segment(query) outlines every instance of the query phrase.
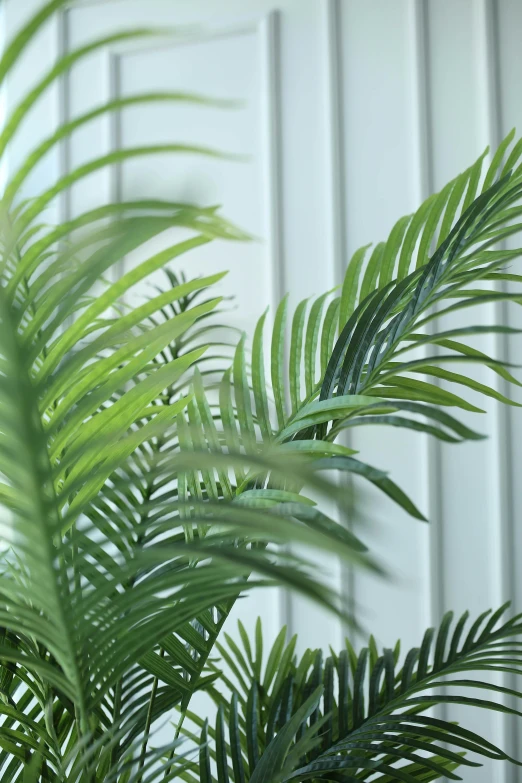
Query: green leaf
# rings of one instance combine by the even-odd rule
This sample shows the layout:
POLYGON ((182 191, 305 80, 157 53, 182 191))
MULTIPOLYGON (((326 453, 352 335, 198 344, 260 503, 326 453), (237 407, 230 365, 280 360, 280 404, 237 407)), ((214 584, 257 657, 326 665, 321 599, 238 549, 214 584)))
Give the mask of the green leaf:
POLYGON ((392 499, 410 515, 422 521, 426 521, 424 515, 419 511, 415 505, 393 481, 388 478, 386 474, 352 457, 344 456, 335 456, 315 461, 313 466, 314 470, 330 470, 334 469, 352 473, 362 476, 373 484, 392 499))
MULTIPOLYGON (((512 129, 508 135, 502 140, 494 154, 483 184, 483 190, 487 190, 493 183, 497 175, 504 157, 515 136, 515 129, 512 129)), ((503 177, 512 166, 514 161, 511 159, 506 162, 507 169, 501 172, 500 176, 503 177)))
POLYGON ((330 356, 332 352, 336 334, 339 306, 340 308, 340 299, 336 297, 328 306, 323 323, 321 334, 320 356, 321 370, 321 376, 325 375, 330 356))
POLYGON ((429 365, 424 365, 419 368, 416 368, 415 372, 421 372, 422 374, 429 375, 440 378, 447 381, 460 384, 472 389, 484 395, 492 398, 509 405, 520 407, 520 404, 508 398, 500 392, 479 382, 460 374, 449 371, 442 368, 429 365))
POLYGON ((263 440, 267 441, 271 440, 272 434, 272 429, 270 421, 268 399, 266 391, 266 386, 264 366, 263 331, 268 310, 267 309, 257 323, 254 335, 252 353, 252 384, 256 409, 256 415, 260 428, 263 440))
POLYGON ((199 770, 201 783, 212 783, 213 780, 211 772, 211 762, 208 741, 208 721, 206 721, 201 736, 201 742, 199 752, 199 770))
MULTIPOLYGON (((376 391, 376 396, 381 398, 409 400, 413 402, 422 402, 431 403, 437 405, 442 405, 458 407, 471 412, 480 413, 484 413, 484 411, 456 395, 444 389, 429 383, 399 376, 396 376, 387 380, 385 385, 379 387, 376 391)), ((366 393, 373 394, 371 390, 366 393)))
POLYGON ((394 278, 394 269, 405 234, 410 224, 411 220, 410 216, 400 218, 392 229, 389 237, 385 245, 383 255, 380 266, 381 270, 379 280, 379 287, 383 288, 394 278))
POLYGON ((412 262, 413 253, 420 235, 423 227, 432 208, 434 202, 437 198, 437 194, 433 194, 426 199, 414 215, 407 230, 401 249, 398 265, 397 279, 401 280, 409 273, 412 262))
POLYGON ((288 301, 287 295, 281 302, 276 311, 271 347, 271 378, 279 427, 283 427, 286 419, 286 408, 283 363, 284 363, 285 337, 285 328, 287 315, 288 301))
POLYGON ((233 693, 229 721, 229 728, 231 755, 234 775, 234 783, 244 783, 245 779, 244 761, 243 759, 240 734, 238 712, 238 701, 237 694, 233 693))
MULTIPOLYGON (((359 278, 366 253, 371 245, 366 245, 355 252, 349 262, 343 283, 339 307, 339 331, 341 331, 354 311, 356 304, 359 285, 359 278)), ((321 373, 324 375, 324 368, 321 373)))
POLYGON ((301 398, 300 390, 301 380, 301 366, 303 350, 303 341, 304 327, 306 316, 306 311, 308 300, 304 300, 300 302, 295 311, 292 323, 289 364, 289 382, 292 413, 294 415, 300 406, 301 398))
POLYGON ((274 677, 279 666, 285 645, 287 631, 287 627, 283 627, 278 634, 269 654, 265 671, 265 674, 262 685, 264 691, 268 692, 272 684, 274 677))
POLYGON ((338 454, 349 456, 356 453, 356 450, 351 449, 340 444, 332 443, 327 441, 317 440, 295 440, 280 444, 280 450, 284 452, 295 452, 304 454, 312 457, 319 456, 326 456, 338 454))
POLYGON ((237 410, 237 416, 243 441, 243 445, 247 447, 251 444, 255 443, 256 438, 251 405, 250 389, 246 370, 245 349, 245 335, 243 335, 237 346, 234 358, 233 373, 235 398, 237 410))
POLYGON ((222 705, 218 709, 216 720, 216 743, 217 761, 216 765, 217 769, 217 775, 218 783, 229 783, 227 752, 225 739, 224 712, 222 705))
POLYGON ((322 315, 327 299, 331 292, 327 292, 315 300, 311 307, 306 330, 306 336, 304 344, 304 360, 305 378, 306 398, 312 397, 316 384, 315 380, 317 360, 317 349, 321 324, 322 315))
POLYGON ((376 289, 379 272, 382 261, 385 246, 382 242, 376 245, 370 257, 362 280, 360 293, 359 297, 362 302, 370 293, 376 289))
POLYGON ((280 490, 268 488, 257 490, 247 490, 241 493, 236 499, 236 503, 256 507, 268 506, 280 503, 288 502, 292 503, 296 502, 312 506, 316 505, 315 501, 309 499, 303 495, 285 490, 280 490))
POLYGON ((258 687, 255 681, 249 691, 247 703, 246 718, 247 753, 250 772, 250 781, 259 761, 258 730, 258 687))
POLYGON ((311 714, 319 702, 323 689, 319 687, 311 695, 273 739, 260 759, 250 778, 251 783, 271 783, 278 778, 284 766, 284 761, 295 735, 301 726, 311 714))

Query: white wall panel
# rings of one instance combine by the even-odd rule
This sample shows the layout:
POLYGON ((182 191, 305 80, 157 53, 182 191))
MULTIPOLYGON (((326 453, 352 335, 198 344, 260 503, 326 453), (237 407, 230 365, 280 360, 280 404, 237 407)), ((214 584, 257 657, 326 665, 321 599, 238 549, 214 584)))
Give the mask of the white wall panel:
MULTIPOLYGON (((434 521, 441 531, 437 582, 441 593, 441 610, 453 609, 458 615, 468 608, 473 616, 505 600, 502 581, 501 547, 504 519, 498 491, 498 403, 492 400, 486 403, 470 392, 452 384, 454 392, 466 391, 465 398, 486 410, 486 416, 464 413, 462 419, 471 426, 488 435, 489 440, 450 449, 444 444, 435 446, 440 483, 438 517, 434 521)), ((491 138, 490 112, 493 99, 487 74, 496 64, 488 62, 490 53, 485 24, 485 5, 471 0, 454 3, 444 2, 429 2, 426 15, 428 92, 432 188, 437 190, 457 171, 462 170, 485 149, 491 138)), ((501 745, 506 745, 506 721, 498 715, 474 713, 463 708, 451 713, 466 721, 470 727, 486 733, 501 745)), ((497 314, 493 305, 488 305, 475 312, 458 316, 459 324, 478 322, 485 324, 494 322, 497 314)), ((497 355, 497 340, 487 335, 473 343, 489 355, 497 355)), ((478 382, 495 387, 495 376, 490 370, 470 372, 478 382)), ((485 768, 474 773, 473 780, 489 780, 491 772, 485 768)), ((510 772, 506 769, 497 769, 495 775, 501 781, 510 772)), ((457 365, 450 368, 456 372, 469 372, 469 368, 457 365)), ((450 327, 457 319, 447 322, 450 327)))

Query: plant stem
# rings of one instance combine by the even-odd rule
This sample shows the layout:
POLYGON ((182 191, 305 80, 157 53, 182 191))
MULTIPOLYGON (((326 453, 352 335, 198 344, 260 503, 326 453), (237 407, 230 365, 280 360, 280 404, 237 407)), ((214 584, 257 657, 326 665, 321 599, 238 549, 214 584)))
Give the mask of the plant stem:
MULTIPOLYGON (((176 729, 174 740, 175 741, 179 738, 181 731, 182 726, 186 716, 187 708, 185 708, 181 713, 176 729)), ((167 763, 164 774, 164 780, 166 780, 169 775, 170 771, 171 763, 173 759, 174 755, 174 748, 172 748, 169 753, 167 759, 167 763)))
MULTIPOLYGON (((141 783, 142 779, 143 769, 145 763, 147 747, 150 735, 150 730, 152 721, 153 709, 158 687, 158 678, 154 676, 149 702, 146 720, 143 743, 141 749, 138 767, 138 775, 136 779, 136 783, 141 783)), ((165 650, 161 648, 160 657, 163 658, 165 654, 165 650)))
MULTIPOLYGON (((120 678, 116 683, 114 695, 113 722, 114 727, 118 726, 121 706, 122 682, 120 678)), ((119 748, 118 744, 114 744, 111 750, 111 769, 115 766, 119 760, 119 748)))

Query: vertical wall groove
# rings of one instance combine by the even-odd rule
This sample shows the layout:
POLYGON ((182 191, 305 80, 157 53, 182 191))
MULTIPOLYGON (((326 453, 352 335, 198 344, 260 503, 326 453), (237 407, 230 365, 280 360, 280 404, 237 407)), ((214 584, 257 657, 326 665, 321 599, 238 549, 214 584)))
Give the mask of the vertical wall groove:
POLYGON ((280 45, 279 14, 275 11, 266 15, 260 22, 261 54, 261 98, 263 103, 262 112, 265 122, 263 138, 264 178, 266 201, 268 251, 271 279, 272 308, 276 307, 285 293, 285 276, 283 252, 284 247, 281 148, 282 127, 281 123, 280 70, 280 45))
MULTIPOLYGON (((495 407, 495 460, 496 474, 495 499, 498 506, 500 524, 497 537, 498 543, 496 580, 498 592, 498 601, 502 602, 514 594, 513 562, 511 558, 513 521, 512 494, 512 477, 509 470, 509 461, 511 433, 509 408, 499 403, 495 407)), ((480 9, 480 31, 483 45, 482 72, 481 82, 485 85, 484 107, 485 111, 484 121, 492 151, 499 145, 505 132, 503 120, 503 108, 501 99, 500 80, 498 13, 498 0, 483 0, 480 9)), ((497 333, 494 337, 496 359, 506 360, 508 355, 506 336, 497 333)), ((495 323, 504 324, 508 322, 506 302, 494 303, 495 323)), ((509 384, 499 376, 495 376, 495 388, 509 397, 509 384)), ((497 289, 502 290, 504 285, 497 283, 497 289)))
MULTIPOLYGON (((58 89, 58 106, 57 127, 64 125, 70 118, 69 93, 69 75, 67 71, 59 78, 58 89)), ((57 17, 57 60, 65 56, 69 49, 69 18, 68 9, 60 11, 57 17)), ((70 170, 70 140, 66 137, 59 143, 59 176, 63 178, 70 170)), ((70 219, 70 190, 68 189, 60 195, 59 220, 64 222, 70 219)))
MULTIPOLYGON (((429 620, 425 625, 438 626, 447 607, 444 585, 443 562, 444 531, 442 512, 442 497, 443 489, 441 444, 436 438, 426 435, 424 441, 425 490, 427 498, 427 514, 429 526, 427 561, 428 575, 426 613, 429 620)), ((416 124, 418 131, 418 140, 416 152, 418 163, 418 202, 425 200, 435 189, 433 150, 433 133, 431 87, 429 24, 429 9, 428 0, 411 0, 415 34, 416 62, 416 124)), ((434 711, 435 716, 444 720, 448 720, 448 708, 441 703, 434 711)), ((437 330, 436 322, 426 326, 429 331, 437 330)), ((428 356, 428 348, 424 354, 428 356)))
MULTIPOLYGON (((496 549, 493 561, 496 568, 495 579, 497 593, 496 598, 499 604, 512 592, 512 577, 507 560, 509 550, 505 548, 511 537, 508 522, 510 516, 509 503, 510 491, 506 461, 506 444, 509 438, 508 412, 505 406, 497 403, 494 412, 494 461, 495 479, 493 485, 494 500, 498 513, 499 527, 494 538, 496 549)), ((478 57, 481 71, 479 84, 483 85, 482 103, 484 130, 493 151, 499 144, 503 134, 502 128, 500 92, 499 87, 498 39, 496 5, 495 0, 483 0, 478 8, 479 16, 478 57)), ((494 337, 495 349, 495 358, 505 359, 507 354, 505 336, 497 333, 494 337)), ((507 322, 505 302, 493 305, 495 323, 503 324, 507 322)), ((498 391, 509 394, 506 381, 495 375, 494 385, 498 391)))
MULTIPOLYGON (((261 20, 259 26, 261 53, 261 92, 262 108, 261 115, 264 119, 263 140, 264 181, 267 251, 271 280, 271 301, 270 306, 272 317, 285 292, 282 177, 282 165, 281 142, 282 137, 280 43, 279 15, 277 11, 272 11, 261 20)), ((290 636, 295 633, 291 592, 287 589, 281 589, 279 604, 279 625, 287 627, 290 636)))
MULTIPOLYGON (((115 52, 107 51, 108 100, 113 101, 120 99, 122 95, 121 72, 121 56, 115 52)), ((121 151, 123 141, 122 136, 122 122, 121 111, 114 111, 107 117, 108 129, 108 141, 107 145, 109 153, 121 151)), ((109 174, 109 199, 111 203, 119 203, 122 198, 122 164, 114 164, 111 168, 109 174)), ((125 259, 121 259, 113 272, 118 280, 125 272, 125 259)))
MULTIPOLYGON (((0 56, 3 55, 7 39, 7 25, 5 3, 0 2, 0 56)), ((3 129, 6 121, 7 105, 7 92, 6 79, 0 86, 0 133, 3 129)), ((0 193, 3 198, 8 177, 8 173, 7 150, 0 160, 0 193)))
MULTIPOLYGON (((346 245, 346 205, 344 175, 345 168, 342 73, 341 9, 340 0, 327 0, 323 7, 325 55, 326 133, 326 180, 327 184, 326 197, 329 236, 328 241, 328 252, 330 275, 330 285, 335 286, 342 284, 346 267, 345 251, 346 245)), ((355 616, 355 606, 353 570, 348 565, 340 564, 340 591, 346 611, 355 616)), ((353 484, 348 477, 338 477, 349 491, 353 491, 353 484)), ((337 512, 340 519, 343 513, 338 507, 337 512)), ((343 635, 349 630, 343 627, 341 631, 343 635)), ((347 446, 350 435, 345 434, 347 446)), ((349 525, 350 520, 342 519, 349 525)))
MULTIPOLYGON (((507 406, 497 402, 494 406, 491 446, 492 477, 491 488, 493 513, 492 548, 492 573, 495 605, 500 605, 514 594, 514 579, 512 555, 513 545, 513 510, 511 502, 512 494, 510 467, 510 413, 507 406)), ((478 19, 477 52, 480 71, 482 122, 490 147, 494 151, 503 137, 502 108, 500 82, 498 13, 497 0, 482 0, 477 7, 478 19)), ((514 719, 504 715, 499 715, 499 744, 516 757, 519 751, 518 728, 514 719)), ((505 335, 498 334, 493 336, 495 358, 506 360, 508 353, 505 335)), ((508 324, 506 303, 497 303, 492 306, 495 324, 508 324)), ((502 767, 501 776, 503 783, 514 783, 519 777, 517 769, 511 765, 502 767)), ((495 374, 493 384, 499 392, 509 396, 508 383, 495 374)), ((504 675, 499 678, 503 686, 516 687, 514 676, 504 675)), ((506 697, 502 701, 512 707, 516 706, 514 698, 506 697)), ((497 290, 502 290, 502 284, 496 284, 497 290)))
MULTIPOLYGON (((430 92, 429 43, 428 27, 429 23, 429 9, 426 0, 412 0, 412 10, 415 38, 416 70, 416 118, 417 132, 416 155, 418 162, 418 199, 419 203, 428 197, 434 190, 431 108, 430 92)), ((442 481, 440 468, 441 454, 439 441, 426 435, 425 442, 425 450, 427 510, 430 527, 428 560, 429 582, 429 593, 427 611, 431 624, 437 624, 443 615, 445 604, 445 600, 442 567, 442 540, 443 532, 440 501, 442 490, 442 481)))
POLYGON ((342 90, 342 45, 340 40, 341 20, 340 0, 328 0, 324 5, 326 60, 326 102, 327 124, 326 142, 327 150, 327 179, 329 186, 327 193, 327 206, 329 225, 329 251, 332 285, 339 285, 343 280, 345 269, 345 252, 346 226, 345 191, 343 179, 344 163, 344 134, 342 90))

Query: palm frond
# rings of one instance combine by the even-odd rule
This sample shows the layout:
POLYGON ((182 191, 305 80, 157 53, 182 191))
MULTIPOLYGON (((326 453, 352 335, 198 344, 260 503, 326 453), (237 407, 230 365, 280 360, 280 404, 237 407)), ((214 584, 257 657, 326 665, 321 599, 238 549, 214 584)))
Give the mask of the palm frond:
POLYGON ((250 367, 245 339, 238 344, 231 374, 224 376, 219 417, 225 423, 222 435, 223 448, 237 449, 240 443, 260 442, 330 461, 331 467, 363 475, 386 492, 411 514, 422 519, 422 514, 390 479, 353 456, 353 452, 334 442, 344 429, 377 424, 412 429, 452 443, 482 438, 448 410, 481 411, 464 396, 439 385, 437 380, 510 404, 516 404, 497 390, 463 373, 448 369, 448 365, 484 366, 510 383, 521 385, 502 358, 490 357, 466 342, 475 335, 516 332, 505 325, 445 326, 445 316, 465 308, 493 301, 522 302, 522 292, 506 291, 502 282, 520 283, 522 277, 506 272, 506 267, 521 251, 490 249, 520 229, 522 185, 521 145, 512 145, 514 131, 501 144, 488 167, 484 166, 485 155, 441 191, 427 199, 414 215, 399 219, 387 239, 368 256, 368 246, 357 251, 349 263, 340 295, 328 291, 309 304, 306 299, 299 303, 287 329, 288 303, 285 297, 275 313, 268 370, 264 337, 267 325, 267 312, 262 315, 254 333, 250 367), (425 330, 437 318, 436 332, 425 330))
MULTIPOLYGON (((522 693, 486 681, 486 674, 505 672, 521 675, 522 650, 518 638, 522 630, 521 615, 505 620, 506 604, 494 613, 486 612, 476 619, 466 632, 467 612, 454 625, 452 612, 445 616, 438 629, 428 629, 420 646, 409 651, 400 665, 400 644, 379 653, 374 640, 357 654, 348 640, 343 650, 324 659, 321 651, 307 650, 299 661, 295 655, 296 637, 286 642, 286 629, 282 630, 265 660, 263 656, 262 630, 259 620, 254 641, 250 640, 240 624, 239 631, 240 644, 227 637, 228 648, 219 648, 230 669, 231 677, 220 680, 210 689, 218 709, 215 730, 208 729, 211 742, 188 731, 188 738, 199 743, 205 765, 214 760, 216 772, 208 780, 250 781, 299 780, 316 779, 342 781, 374 779, 407 783, 413 780, 460 779, 455 771, 462 766, 481 766, 465 756, 469 752, 489 759, 514 761, 507 753, 477 734, 453 722, 433 717, 428 711, 437 704, 466 705, 521 716, 522 712, 497 700, 498 696, 522 697, 522 693), (488 698, 479 698, 475 693, 488 690, 488 698)), ((201 717, 190 712, 189 719, 206 734, 206 724, 201 717)))
MULTIPOLYGON (((512 383, 518 383, 502 361, 490 358, 461 340, 476 334, 512 331, 499 325, 447 329, 442 325, 434 335, 422 331, 433 311, 448 296, 455 301, 451 308, 490 301, 491 296, 519 301, 518 295, 469 290, 485 278, 499 283, 505 274, 503 266, 520 252, 490 251, 489 247, 512 233, 522 189, 522 167, 509 174, 518 159, 520 144, 509 154, 513 133, 500 146, 487 170, 483 172, 485 155, 438 194, 429 198, 414 215, 399 219, 386 242, 377 246, 366 262, 368 246, 357 251, 349 263, 340 295, 329 291, 312 301, 299 303, 287 330, 288 304, 285 297, 275 313, 268 369, 264 339, 268 313, 260 317, 253 338, 251 357, 247 352, 245 337, 238 343, 231 369, 223 375, 218 406, 214 414, 197 375, 194 381, 194 396, 184 413, 190 424, 191 437, 180 447, 236 453, 255 444, 276 445, 280 452, 304 454, 312 460, 313 471, 338 470, 364 477, 415 517, 423 519, 422 513, 386 474, 354 457, 354 452, 335 441, 343 430, 358 426, 379 424, 411 429, 454 443, 481 437, 444 408, 479 410, 465 399, 426 380, 418 381, 416 375, 441 378, 509 403, 508 398, 466 376, 445 370, 443 364, 455 361, 482 364, 512 383), (413 348, 443 348, 449 352, 411 360, 402 356, 413 348)), ((181 481, 185 498, 245 497, 246 502, 271 503, 274 491, 286 500, 300 485, 279 487, 263 471, 235 472, 234 481, 226 471, 195 471, 181 481)), ((311 512, 301 494, 287 507, 302 518, 311 512)))
MULTIPOLYGON (((507 327, 496 325, 445 329, 443 316, 460 309, 496 300, 519 301, 521 295, 498 288, 471 288, 484 282, 500 284, 504 278, 505 266, 520 255, 520 250, 507 251, 489 249, 520 229, 515 221, 520 213, 522 166, 515 167, 521 150, 517 144, 503 166, 514 135, 513 131, 498 148, 489 167, 484 172, 484 156, 436 195, 429 198, 412 217, 397 223, 386 242, 378 280, 370 296, 364 297, 364 280, 357 296, 360 259, 356 254, 349 266, 341 299, 340 334, 329 362, 319 394, 320 400, 357 395, 367 395, 381 398, 372 408, 355 412, 333 428, 332 438, 345 426, 357 426, 364 422, 360 415, 373 416, 386 400, 396 408, 390 414, 394 426, 402 426, 404 419, 393 414, 402 412, 422 414, 436 423, 436 430, 430 425, 425 431, 445 439, 477 436, 449 418, 440 419, 432 405, 478 410, 470 403, 430 382, 416 380, 417 375, 440 378, 510 404, 510 400, 494 390, 466 376, 449 371, 440 366, 452 362, 481 364, 498 373, 509 382, 518 383, 501 360, 488 357, 457 339, 482 334, 513 331, 507 327), (447 354, 434 349, 431 355, 410 358, 409 352, 418 348, 447 348, 447 354), (421 330, 437 317, 437 332, 428 334, 421 330)), ((424 426, 415 419, 417 430, 424 426)))

